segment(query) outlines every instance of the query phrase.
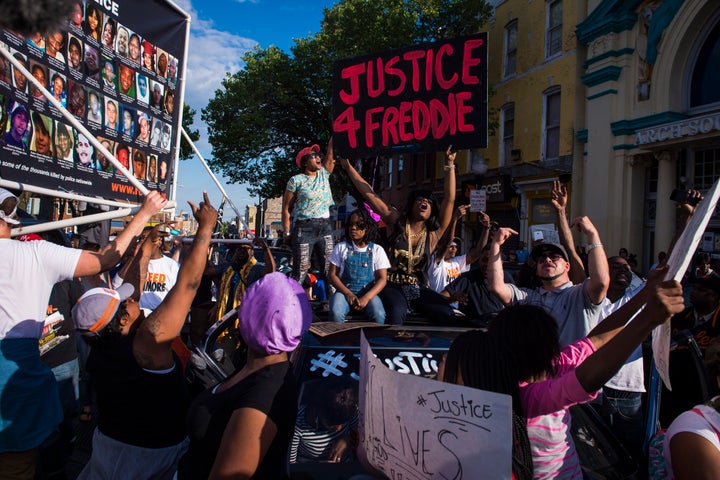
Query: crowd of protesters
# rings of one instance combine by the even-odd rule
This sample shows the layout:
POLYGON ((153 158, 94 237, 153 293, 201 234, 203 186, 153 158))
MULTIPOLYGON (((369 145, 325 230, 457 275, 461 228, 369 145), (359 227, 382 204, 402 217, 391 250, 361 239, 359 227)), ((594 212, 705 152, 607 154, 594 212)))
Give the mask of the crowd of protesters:
MULTIPOLYGON (((664 455, 676 478, 698 478, 720 458, 720 441, 705 431, 720 426, 720 414, 713 403, 689 419, 685 413, 719 393, 720 279, 706 254, 698 255, 684 282, 662 281, 667 270, 664 251, 645 278, 632 268, 627 250, 609 256, 592 221, 585 216, 567 220, 568 189, 556 181, 551 190, 560 242, 507 247, 517 232, 480 213, 475 244, 463 255, 456 234, 469 208, 455 203, 455 151, 444 152, 444 197, 439 203, 431 191, 413 191, 402 212, 385 203, 347 159, 336 159, 358 192, 360 207, 348 216, 343 240, 335 244, 329 229, 328 178, 337 162, 329 144, 324 166, 316 144, 301 150, 295 160, 301 171, 288 182, 282 215, 293 257, 293 274, 278 274, 270 247, 261 239, 243 239, 230 246, 224 262, 209 262, 210 239, 219 216, 207 197, 192 209, 199 226, 191 245, 178 239, 170 249, 162 228, 145 226, 166 201, 152 191, 126 229, 104 247, 86 241, 82 250, 56 245, 35 234, 10 239, 11 229, 17 225, 17 196, 0 189, 0 244, 3 249, 0 284, 0 391, 1 395, 0 470, 9 478, 61 478, 73 445, 78 419, 97 421, 91 457, 79 478, 283 478, 297 413, 297 391, 289 358, 312 321, 323 315, 322 309, 313 310, 304 283, 314 260, 328 295, 327 319, 336 322, 352 321, 350 314, 379 323, 402 324, 411 312, 439 325, 464 325, 472 329, 455 340, 438 379, 513 396, 513 473, 516 478, 582 478, 582 467, 570 433, 569 406, 590 401, 640 467, 646 469, 644 396, 647 383, 642 346, 654 327, 669 320, 679 344, 669 356, 673 391, 664 392, 659 424, 669 427, 664 455), (190 346, 199 345, 209 325, 235 312, 245 357, 240 369, 206 392, 191 394, 184 374, 190 346), (574 248, 572 229, 585 236, 585 249, 574 248), (189 338, 178 339, 189 317, 189 338)), ((683 226, 696 208, 687 200, 680 203, 683 226)), ((314 423, 303 414, 305 428, 314 423)))

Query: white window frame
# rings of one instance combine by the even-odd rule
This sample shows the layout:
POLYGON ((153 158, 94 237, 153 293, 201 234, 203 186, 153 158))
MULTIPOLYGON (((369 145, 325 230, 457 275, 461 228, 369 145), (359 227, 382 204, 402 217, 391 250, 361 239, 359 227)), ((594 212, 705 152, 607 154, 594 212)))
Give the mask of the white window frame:
POLYGON ((517 63, 518 37, 519 30, 518 29, 518 20, 516 19, 506 25, 504 35, 505 35, 503 77, 509 77, 515 75, 517 71, 517 63), (511 33, 514 29, 515 37, 515 44, 512 48, 510 45, 511 33), (512 66, 512 70, 510 70, 511 64, 512 66))
POLYGON ((511 164, 511 153, 514 148, 515 111, 515 105, 513 102, 502 107, 501 112, 501 138, 500 147, 499 166, 501 167, 506 166, 511 164), (506 125, 510 111, 512 115, 512 122, 513 126, 512 131, 509 136, 506 130, 506 125))
POLYGON ((559 54, 562 52, 562 40, 563 24, 562 11, 563 7, 562 0, 550 0, 547 2, 546 15, 545 43, 545 58, 549 58, 559 54), (556 5, 561 9, 560 18, 560 23, 557 25, 551 25, 551 11, 556 5))
POLYGON ((543 94, 543 115, 542 119, 543 123, 542 148, 542 158, 545 160, 560 157, 560 138, 561 112, 562 108, 561 104, 562 98, 561 93, 561 89, 559 86, 546 90, 543 94), (549 123, 549 115, 548 100, 557 94, 558 98, 558 117, 556 123, 549 123), (548 147, 548 135, 549 131, 557 132, 557 138, 558 152, 557 156, 548 157, 547 153, 548 147))

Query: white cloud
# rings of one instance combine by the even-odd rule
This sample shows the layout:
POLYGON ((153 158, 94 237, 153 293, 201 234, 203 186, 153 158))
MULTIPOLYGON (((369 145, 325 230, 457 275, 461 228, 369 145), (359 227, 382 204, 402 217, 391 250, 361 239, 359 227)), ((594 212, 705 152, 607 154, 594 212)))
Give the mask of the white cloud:
MULTIPOLYGON (((258 43, 254 40, 216 29, 212 21, 198 18, 197 12, 192 6, 191 0, 176 0, 177 5, 191 15, 191 27, 185 79, 185 102, 197 111, 194 126, 201 134, 196 146, 206 160, 211 158, 211 147, 208 141, 207 129, 200 119, 201 111, 221 86, 221 82, 227 73, 235 73, 244 66, 241 57, 248 51, 253 49, 258 43)), ((204 189, 211 193, 211 200, 218 198, 217 190, 197 158, 186 162, 181 162, 177 180, 182 187, 178 189, 177 199, 182 207, 186 200, 199 201, 204 189)), ((237 207, 242 209, 244 205, 253 202, 244 187, 224 184, 223 178, 218 178, 237 207)))

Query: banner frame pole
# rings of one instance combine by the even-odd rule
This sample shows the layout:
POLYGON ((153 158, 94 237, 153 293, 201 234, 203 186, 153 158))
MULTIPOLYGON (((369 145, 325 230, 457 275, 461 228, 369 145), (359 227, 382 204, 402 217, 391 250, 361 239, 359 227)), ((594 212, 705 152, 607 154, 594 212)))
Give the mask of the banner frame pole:
POLYGON ((135 187, 144 195, 148 194, 149 190, 137 179, 117 160, 113 154, 108 151, 87 128, 74 117, 41 83, 10 53, 9 49, 0 48, 0 53, 34 85, 60 112, 60 114, 88 139, 88 141, 112 162, 115 166, 130 182, 135 187))
POLYGON ((212 171, 194 143, 190 138, 184 127, 181 127, 181 132, 204 167, 223 196, 227 201, 233 210, 245 229, 251 237, 258 236, 256 231, 256 235, 252 235, 248 226, 237 208, 234 204, 221 184, 214 173, 212 171))

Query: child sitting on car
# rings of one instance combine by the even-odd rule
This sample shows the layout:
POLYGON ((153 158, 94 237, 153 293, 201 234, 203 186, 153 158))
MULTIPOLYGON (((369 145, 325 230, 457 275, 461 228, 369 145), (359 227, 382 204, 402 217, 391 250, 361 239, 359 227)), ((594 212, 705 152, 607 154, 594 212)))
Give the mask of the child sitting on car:
POLYGON ((357 209, 351 213, 345 227, 346 240, 335 245, 329 260, 328 280, 336 289, 330 300, 329 320, 342 323, 351 308, 356 311, 363 311, 370 320, 381 324, 385 322, 385 310, 381 301, 377 294, 385 287, 387 279, 387 269, 391 266, 383 247, 372 242, 377 234, 377 227, 367 210, 357 209))

